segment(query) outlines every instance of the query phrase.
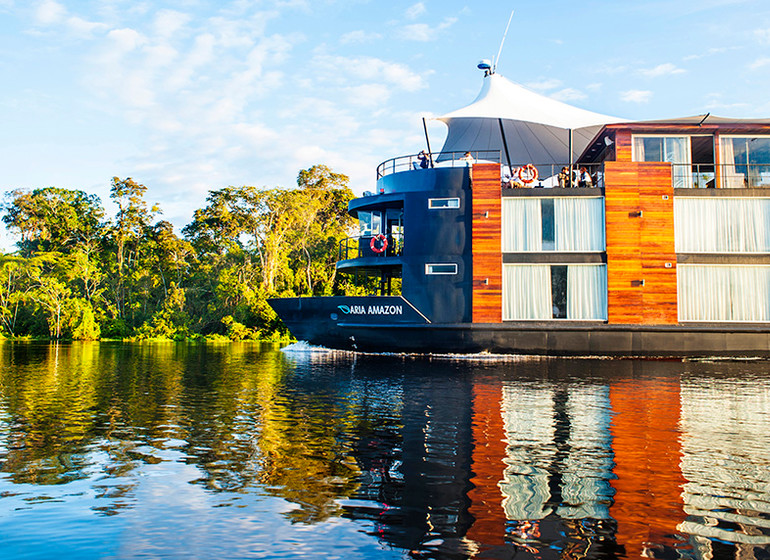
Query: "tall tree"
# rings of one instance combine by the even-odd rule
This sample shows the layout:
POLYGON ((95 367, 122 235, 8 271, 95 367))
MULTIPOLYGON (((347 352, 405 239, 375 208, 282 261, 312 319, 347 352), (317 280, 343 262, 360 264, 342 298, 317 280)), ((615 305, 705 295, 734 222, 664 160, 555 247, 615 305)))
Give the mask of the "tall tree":
POLYGON ((113 176, 110 192, 110 197, 118 207, 112 234, 116 249, 116 269, 115 304, 120 316, 125 317, 127 307, 133 311, 130 286, 126 285, 126 268, 131 269, 139 257, 140 243, 155 216, 160 211, 156 204, 149 208, 144 198, 147 187, 135 181, 129 177, 124 180, 113 176))
POLYGON ((20 235, 19 247, 24 255, 28 256, 37 251, 54 251, 65 252, 77 247, 94 247, 103 234, 103 219, 104 211, 98 196, 88 194, 82 191, 49 187, 31 191, 15 190, 7 194, 2 208, 4 212, 3 221, 11 231, 20 235))

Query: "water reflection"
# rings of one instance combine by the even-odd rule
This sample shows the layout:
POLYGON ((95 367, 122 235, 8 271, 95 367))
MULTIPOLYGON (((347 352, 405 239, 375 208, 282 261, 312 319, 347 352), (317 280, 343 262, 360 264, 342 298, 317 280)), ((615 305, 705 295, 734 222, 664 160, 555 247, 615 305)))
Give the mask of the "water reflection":
POLYGON ((50 345, 6 344, 0 347, 0 554, 11 557, 42 557, 65 550, 78 557, 186 556, 441 558, 769 558, 770 554, 770 377, 767 362, 684 363, 680 362, 561 360, 462 361, 339 354, 286 354, 269 345, 82 344, 50 345), (40 535, 55 545, 39 547, 40 535))

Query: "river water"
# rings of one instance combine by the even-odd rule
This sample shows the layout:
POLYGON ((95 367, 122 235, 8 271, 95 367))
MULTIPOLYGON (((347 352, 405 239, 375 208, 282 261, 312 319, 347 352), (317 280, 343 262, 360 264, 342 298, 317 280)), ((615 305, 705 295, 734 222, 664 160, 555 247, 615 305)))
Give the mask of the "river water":
POLYGON ((518 558, 651 558, 734 559, 770 558, 770 361, 669 361, 373 356, 313 351, 301 345, 282 351, 278 346, 253 343, 213 344, 98 344, 49 345, 0 343, 0 558, 518 558))

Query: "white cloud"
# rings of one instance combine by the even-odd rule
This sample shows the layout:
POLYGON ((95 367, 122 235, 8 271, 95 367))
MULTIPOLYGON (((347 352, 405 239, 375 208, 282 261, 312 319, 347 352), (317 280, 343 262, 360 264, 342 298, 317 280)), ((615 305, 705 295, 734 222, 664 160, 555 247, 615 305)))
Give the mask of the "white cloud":
POLYGON ((423 77, 402 64, 389 62, 373 57, 363 57, 351 58, 323 55, 319 55, 314 58, 314 67, 318 70, 322 80, 327 81, 337 81, 343 79, 360 84, 363 80, 374 81, 380 81, 405 91, 416 91, 426 86, 423 77))
POLYGON ((755 34, 761 44, 766 45, 770 45, 770 28, 766 29, 761 29, 755 30, 755 34))
POLYGON ((550 95, 551 98, 564 102, 580 100, 586 99, 587 97, 584 93, 576 89, 572 88, 565 88, 550 95))
POLYGON ((354 31, 343 34, 340 38, 340 43, 344 45, 349 44, 361 44, 370 42, 381 38, 382 37, 379 33, 374 33, 361 30, 354 31))
POLYGON ((102 23, 89 21, 77 16, 69 16, 65 7, 61 4, 53 0, 44 0, 37 5, 34 14, 34 19, 37 24, 41 26, 50 27, 61 25, 67 31, 82 38, 89 36, 95 31, 108 29, 108 26, 102 23))
POLYGON ((120 54, 135 50, 136 49, 147 42, 146 38, 136 30, 127 28, 115 29, 109 32, 107 36, 116 52, 116 54, 120 54))
POLYGON ((653 93, 647 90, 629 90, 621 93, 621 100, 626 102, 639 103, 645 103, 649 102, 652 97, 653 93))
POLYGON ((63 21, 66 14, 66 8, 53 0, 44 0, 39 3, 34 13, 37 23, 44 25, 52 25, 63 21))
POLYGON ((433 27, 423 23, 407 25, 400 29, 398 33, 399 37, 403 39, 424 42, 432 41, 437 39, 441 32, 452 26, 458 19, 450 16, 438 25, 433 27))
POLYGON ((426 12, 426 8, 423 2, 418 2, 407 9, 405 13, 405 17, 410 20, 414 20, 415 19, 426 12))
POLYGON ((643 69, 639 71, 643 74, 648 77, 659 77, 664 76, 684 73, 686 71, 677 67, 671 63, 664 63, 650 69, 643 69))
POLYGON ((174 10, 162 10, 155 16, 154 25, 154 35, 160 38, 165 38, 173 36, 191 20, 191 16, 174 10))
POLYGON ((770 58, 765 57, 763 58, 759 58, 749 65, 749 69, 754 70, 770 65, 770 58))

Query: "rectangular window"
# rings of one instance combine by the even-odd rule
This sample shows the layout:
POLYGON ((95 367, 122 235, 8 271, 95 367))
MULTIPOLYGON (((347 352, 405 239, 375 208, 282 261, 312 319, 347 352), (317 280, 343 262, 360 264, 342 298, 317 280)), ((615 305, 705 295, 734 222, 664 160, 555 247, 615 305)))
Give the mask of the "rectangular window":
POLYGON ((554 199, 541 199, 542 244, 542 251, 551 251, 555 250, 555 242, 554 199))
POLYGON ((456 275, 458 272, 458 265, 455 263, 426 263, 425 270, 427 275, 456 275))
POLYGON ((607 288, 606 265, 532 265, 515 264, 504 265, 503 286, 503 320, 546 320, 557 319, 580 320, 607 320, 607 288))
POLYGON ((380 211, 375 211, 371 212, 359 212, 358 214, 360 234, 362 236, 372 236, 381 233, 381 224, 382 220, 380 211))
POLYGON ((602 197, 563 197, 549 198, 511 197, 503 199, 502 208, 502 242, 503 252, 541 252, 545 251, 568 252, 600 252, 605 250, 604 200, 602 197))
POLYGON ((770 187, 770 137, 723 137, 720 140, 721 169, 722 173, 722 188, 745 188, 770 187))
POLYGON ((428 201, 428 205, 429 209, 455 209, 460 208, 460 198, 430 198, 428 201))
POLYGON ((637 162, 667 162, 672 163, 672 180, 674 188, 692 188, 692 161, 690 141, 690 136, 645 136, 633 135, 633 160, 637 162))
POLYGON ((679 321, 726 322, 770 322, 770 265, 678 265, 677 272, 679 321))
POLYGON ((710 197, 706 198, 694 197, 674 197, 675 248, 677 252, 687 253, 770 253, 770 198, 748 197, 710 197))

